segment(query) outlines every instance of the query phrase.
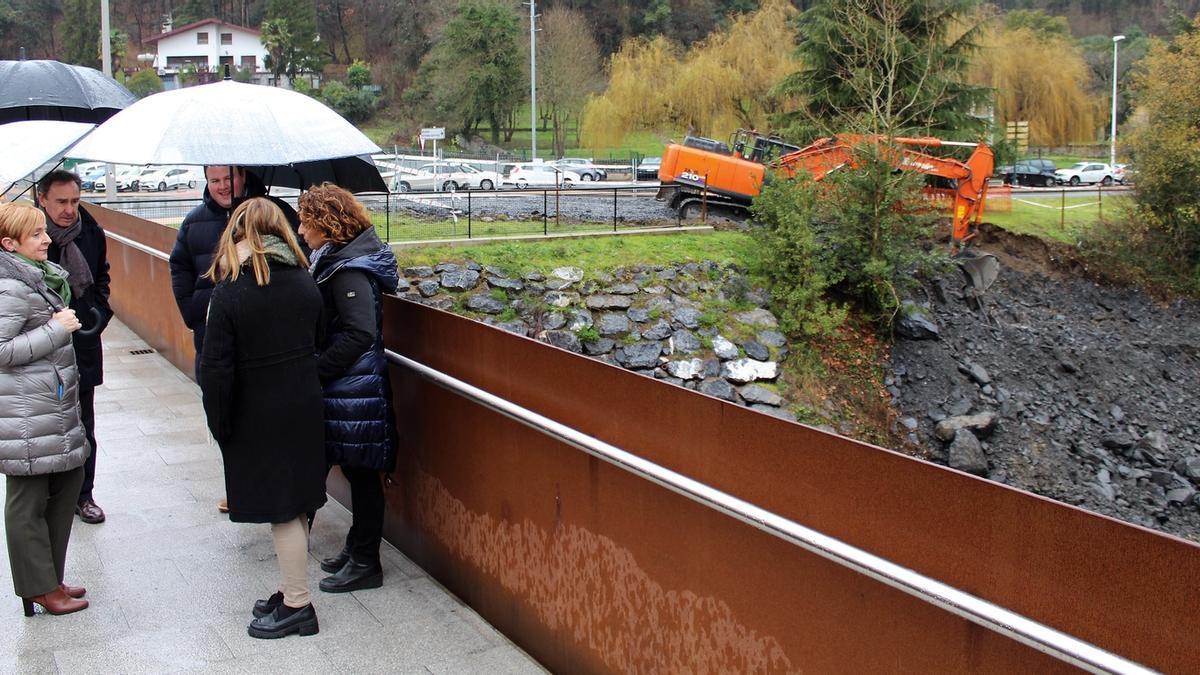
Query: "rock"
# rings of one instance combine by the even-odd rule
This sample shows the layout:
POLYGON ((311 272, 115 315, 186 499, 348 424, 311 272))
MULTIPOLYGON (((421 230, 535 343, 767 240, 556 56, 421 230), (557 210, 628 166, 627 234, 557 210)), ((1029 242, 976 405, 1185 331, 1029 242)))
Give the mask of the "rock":
POLYGON ((671 310, 671 315, 673 322, 685 328, 694 329, 698 327, 701 314, 698 310, 690 307, 676 307, 671 310))
POLYGON ((751 384, 738 389, 740 395, 743 400, 750 404, 754 403, 777 407, 782 405, 784 400, 779 394, 772 390, 757 384, 751 384))
POLYGON ((1128 450, 1134 446, 1134 440, 1128 433, 1122 432, 1117 432, 1104 435, 1101 439, 1101 445, 1110 450, 1119 451, 1128 450))
POLYGON ((488 314, 498 314, 506 310, 507 304, 488 295, 484 294, 475 294, 470 297, 465 304, 466 308, 470 310, 488 314))
POLYGON ((551 271, 550 277, 566 281, 572 283, 576 283, 582 281, 584 274, 582 269, 575 267, 559 267, 551 271))
POLYGON ((439 295, 439 296, 423 299, 422 304, 439 310, 448 311, 454 307, 454 299, 445 295, 439 295))
POLYGON ((744 358, 725 362, 722 367, 722 377, 734 383, 743 384, 761 380, 775 380, 778 376, 778 368, 776 362, 762 362, 744 358))
POLYGON ((981 385, 986 385, 991 382, 991 378, 987 370, 977 364, 971 363, 963 363, 958 366, 959 370, 973 381, 981 385))
POLYGON ((660 296, 665 294, 667 290, 666 288, 660 285, 656 285, 652 286, 647 286, 642 289, 646 294, 656 295, 660 296))
POLYGON ((591 312, 585 309, 578 309, 570 311, 567 329, 576 332, 584 328, 590 327, 594 325, 593 316, 591 312))
POLYGON ((432 297, 440 291, 440 284, 436 281, 430 280, 426 280, 420 282, 417 286, 417 290, 421 296, 427 298, 432 297))
POLYGON ((457 272, 460 268, 457 264, 451 263, 440 263, 433 267, 435 273, 453 272, 457 272))
POLYGON ((928 312, 914 303, 906 300, 902 304, 900 312, 894 328, 896 334, 901 337, 913 340, 936 340, 940 338, 940 330, 937 324, 933 321, 928 312))
POLYGON ((667 267, 657 272, 656 277, 661 280, 670 280, 675 279, 677 275, 677 270, 671 267, 667 267))
POLYGON ((703 381, 698 388, 700 392, 726 401, 737 402, 737 392, 731 384, 723 379, 715 378, 703 381))
POLYGON ((559 291, 571 286, 574 282, 568 280, 555 278, 549 278, 544 283, 545 287, 551 290, 559 291))
POLYGON ((770 354, 769 350, 765 345, 753 340, 747 340, 741 344, 743 351, 751 358, 761 361, 766 361, 770 359, 770 354))
POLYGON ((615 335, 629 332, 631 329, 631 325, 626 315, 607 312, 600 314, 596 327, 601 336, 606 336, 615 335))
POLYGON ((1122 409, 1119 405, 1113 404, 1110 409, 1110 414, 1115 421, 1119 423, 1124 420, 1125 415, 1122 409))
POLYGON ((1187 505, 1193 503, 1196 492, 1192 487, 1183 487, 1170 490, 1166 493, 1166 499, 1168 503, 1174 503, 1183 505, 1187 505))
POLYGON ((523 291, 525 287, 524 283, 519 280, 502 277, 492 276, 487 276, 485 280, 490 287, 495 288, 500 288, 517 292, 523 291))
POLYGON ((758 342, 768 347, 780 348, 786 346, 787 342, 783 334, 776 331, 760 331, 756 337, 758 342))
POLYGON ((657 342, 639 342, 632 345, 626 345, 616 351, 616 360, 623 366, 628 369, 652 368, 658 364, 658 359, 661 353, 661 344, 657 342))
POLYGON ((1093 483, 1091 486, 1093 492, 1105 501, 1112 502, 1116 497, 1115 490, 1111 484, 1099 483, 1093 483))
POLYGON ((936 424, 934 432, 935 436, 945 442, 951 442, 959 430, 966 429, 971 431, 978 437, 985 437, 991 434, 999 422, 999 416, 996 412, 986 411, 972 415, 961 415, 947 418, 936 424))
POLYGON ((483 268, 483 270, 487 276, 503 279, 509 278, 509 275, 503 270, 497 267, 489 265, 483 268))
POLYGON ((1162 487, 1166 488, 1175 483, 1177 477, 1173 472, 1159 469, 1154 469, 1150 471, 1150 479, 1153 483, 1162 487))
POLYGON ((677 330, 673 334, 669 342, 669 349, 674 353, 693 353, 699 351, 702 346, 696 335, 687 330, 677 330))
POLYGON ((580 297, 578 294, 569 292, 553 291, 547 291, 542 299, 549 305, 553 307, 564 308, 572 304, 579 303, 580 297))
POLYGON ((480 279, 480 274, 473 270, 459 270, 457 271, 447 271, 442 274, 441 281, 442 287, 452 290, 468 290, 474 287, 480 279))
POLYGON ((480 264, 474 261, 469 261, 464 264, 466 269, 481 272, 483 268, 480 264))
POLYGON ((523 336, 528 336, 529 332, 528 326, 522 320, 514 320, 512 321, 504 322, 497 324, 497 327, 512 333, 523 336))
POLYGON ((399 294, 410 289, 411 285, 409 281, 402 277, 398 279, 397 288, 395 292, 397 294, 399 294))
POLYGON ((758 403, 747 406, 756 411, 764 413, 768 415, 789 421, 796 422, 796 417, 792 412, 784 408, 758 403))
POLYGON ((953 468, 979 476, 987 476, 988 463, 978 439, 968 428, 962 427, 955 432, 950 446, 948 450, 948 465, 953 468))
POLYGON ((662 340, 672 336, 672 329, 670 324, 664 319, 660 319, 654 323, 641 331, 643 339, 652 340, 662 340))
POLYGON ((538 338, 556 347, 576 353, 582 353, 583 351, 581 342, 574 332, 562 330, 554 330, 550 331, 543 331, 538 338))
POLYGON ((545 275, 538 272, 532 272, 525 275, 524 279, 529 282, 541 282, 546 279, 545 275))
POLYGON ((629 283, 622 283, 610 287, 604 290, 607 293, 621 295, 633 295, 637 293, 639 289, 637 285, 629 283))
POLYGON ((735 314, 734 320, 747 325, 773 329, 778 327, 778 319, 768 310, 761 308, 735 314))
POLYGON ((404 268, 403 272, 405 276, 421 278, 427 278, 433 276, 435 272, 433 268, 429 266, 416 266, 414 267, 408 267, 404 268))
POLYGON ((650 319, 650 311, 645 308, 631 308, 625 313, 631 321, 638 322, 644 322, 650 319))
POLYGON ((687 380, 694 379, 699 380, 704 378, 705 365, 702 359, 696 358, 686 360, 668 361, 666 365, 666 371, 673 377, 683 380, 687 380))
POLYGON ((611 353, 616 345, 614 340, 607 338, 601 338, 597 340, 585 342, 583 344, 585 352, 589 355, 594 356, 611 353))
POLYGON ((632 303, 632 299, 626 295, 597 294, 587 297, 586 302, 586 306, 590 309, 625 309, 630 307, 632 303))
POLYGON ((905 427, 909 432, 916 431, 919 427, 919 423, 917 419, 912 417, 905 417, 900 420, 901 425, 905 427))
POLYGON ((1150 431, 1143 436, 1137 443, 1138 447, 1161 454, 1168 452, 1169 448, 1168 440, 1165 434, 1161 431, 1150 431))
POLYGON ((736 359, 739 355, 737 347, 730 341, 719 335, 712 339, 712 347, 716 356, 722 360, 736 359))
POLYGON ((566 318, 561 314, 557 312, 546 313, 543 323, 543 328, 550 331, 562 329, 567 323, 566 318))
POLYGON ((1200 479, 1200 456, 1191 456, 1178 461, 1175 466, 1175 471, 1191 479, 1195 480, 1200 479))

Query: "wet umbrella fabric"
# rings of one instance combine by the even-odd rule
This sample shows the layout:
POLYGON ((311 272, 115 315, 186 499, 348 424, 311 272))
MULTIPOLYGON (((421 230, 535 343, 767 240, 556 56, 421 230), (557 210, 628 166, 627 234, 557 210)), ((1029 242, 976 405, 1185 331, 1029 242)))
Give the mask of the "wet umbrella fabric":
POLYGON ((0 124, 0 147, 3 151, 0 155, 0 195, 7 191, 13 184, 28 177, 41 166, 62 156, 65 151, 96 126, 93 124, 52 120, 35 120, 0 124))
MULTIPOLYGON (((361 163, 361 156, 379 152, 379 148, 345 119, 319 101, 291 90, 226 81, 158 93, 140 100, 101 125, 71 152, 72 157, 124 164, 142 165, 149 164, 236 165, 252 167, 276 167, 273 174, 283 180, 286 173, 306 164, 347 157, 361 163)), ((383 181, 379 179, 364 186, 341 185, 354 191, 375 190, 383 181)), ((261 174, 270 179, 270 170, 261 174)))
POLYGON ((100 124, 138 99, 116 80, 95 69, 48 60, 0 61, 0 123, 29 120, 52 120, 100 124))

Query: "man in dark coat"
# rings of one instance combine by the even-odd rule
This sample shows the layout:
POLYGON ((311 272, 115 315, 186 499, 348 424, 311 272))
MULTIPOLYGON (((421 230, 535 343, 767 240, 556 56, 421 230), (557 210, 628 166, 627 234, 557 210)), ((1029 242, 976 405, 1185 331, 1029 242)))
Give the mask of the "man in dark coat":
POLYGON ((80 378, 79 389, 80 416, 91 451, 85 464, 85 476, 78 499, 76 512, 85 523, 95 524, 105 521, 105 514, 93 498, 96 458, 96 449, 94 403, 95 387, 103 383, 103 369, 101 335, 113 315, 109 302, 110 292, 109 265, 106 254, 106 239, 102 229, 80 204, 81 180, 75 173, 56 169, 43 177, 38 185, 38 204, 46 215, 47 231, 52 240, 48 256, 49 260, 67 269, 72 293, 71 306, 83 324, 83 330, 76 331, 72 336, 80 378))
MULTIPOLYGON (((207 312, 213 284, 205 275, 211 265, 217 243, 228 222, 232 210, 246 198, 266 195, 265 185, 255 176, 248 173, 241 167, 233 167, 233 180, 230 180, 230 166, 205 166, 206 184, 201 203, 190 211, 181 224, 169 261, 174 296, 185 323, 192 331, 198 369, 203 347, 207 312)), ((298 230, 299 220, 294 209, 283 200, 271 198, 282 210, 294 230, 298 230)))

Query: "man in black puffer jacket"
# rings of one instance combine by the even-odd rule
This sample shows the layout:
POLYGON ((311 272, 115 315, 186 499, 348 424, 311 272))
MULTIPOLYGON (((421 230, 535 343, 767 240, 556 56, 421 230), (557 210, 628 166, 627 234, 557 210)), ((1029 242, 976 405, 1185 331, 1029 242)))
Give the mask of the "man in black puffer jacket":
MULTIPOLYGON (((174 296, 185 324, 192 330, 197 367, 202 351, 209 300, 214 286, 211 280, 204 277, 211 264, 217 243, 228 222, 232 210, 246 198, 266 195, 265 187, 258 177, 245 171, 243 167, 233 167, 233 180, 230 182, 230 166, 205 166, 206 187, 203 194, 203 201, 186 216, 181 225, 169 261, 174 296)), ((271 198, 281 208, 294 230, 298 230, 299 220, 295 210, 283 200, 271 198)))

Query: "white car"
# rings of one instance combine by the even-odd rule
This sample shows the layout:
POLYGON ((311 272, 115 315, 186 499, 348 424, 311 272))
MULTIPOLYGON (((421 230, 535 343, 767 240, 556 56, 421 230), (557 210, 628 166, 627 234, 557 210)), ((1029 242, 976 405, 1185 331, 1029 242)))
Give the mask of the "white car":
POLYGON ((189 167, 156 167, 142 173, 139 177, 139 190, 148 191, 163 191, 184 188, 194 189, 198 184, 204 182, 195 168, 189 167))
POLYGON ((1112 185, 1115 179, 1116 173, 1108 164, 1095 162, 1077 162, 1068 168, 1055 170, 1055 178, 1058 183, 1076 186, 1084 183, 1091 184, 1099 183, 1106 186, 1112 185))
POLYGON ((581 180, 586 181, 597 181, 605 179, 607 175, 605 170, 595 166, 591 159, 577 158, 562 158, 549 163, 560 169, 572 171, 580 175, 581 180))
MULTIPOLYGON (((139 188, 139 177, 147 168, 139 166, 118 166, 115 171, 116 186, 118 192, 129 191, 137 191, 139 188)), ((106 191, 106 176, 102 176, 97 178, 94 184, 94 189, 99 192, 106 191)))
POLYGON ((471 189, 494 190, 502 182, 499 174, 489 171, 482 171, 468 164, 446 163, 432 163, 418 167, 418 176, 425 177, 432 177, 431 183, 442 190, 447 191, 462 189, 471 189))
POLYGON ((573 171, 560 169, 549 164, 515 165, 504 180, 504 185, 513 185, 519 189, 526 189, 532 187, 552 188, 569 185, 581 181, 581 176, 573 171))

